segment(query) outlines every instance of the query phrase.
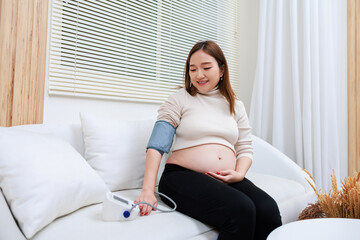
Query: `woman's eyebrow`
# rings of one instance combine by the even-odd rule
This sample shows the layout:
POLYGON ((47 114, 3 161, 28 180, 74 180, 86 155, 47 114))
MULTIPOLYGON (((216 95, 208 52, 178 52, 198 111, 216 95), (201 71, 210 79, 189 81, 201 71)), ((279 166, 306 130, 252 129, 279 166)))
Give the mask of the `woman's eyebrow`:
MULTIPOLYGON (((212 62, 205 62, 201 63, 201 65, 210 64, 212 64, 212 62)), ((190 64, 190 66, 195 66, 195 64, 190 64)))

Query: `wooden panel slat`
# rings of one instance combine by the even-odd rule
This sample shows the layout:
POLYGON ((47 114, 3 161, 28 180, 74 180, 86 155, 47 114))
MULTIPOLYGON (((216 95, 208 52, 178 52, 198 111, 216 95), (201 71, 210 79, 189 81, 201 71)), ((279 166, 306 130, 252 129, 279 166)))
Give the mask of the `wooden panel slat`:
POLYGON ((32 7, 32 1, 21 1, 21 4, 18 5, 18 32, 16 40, 16 54, 14 82, 13 111, 12 121, 12 125, 19 125, 27 123, 28 107, 28 103, 30 99, 29 85, 31 80, 30 71, 30 64, 37 64, 36 62, 30 63, 30 59, 32 52, 31 46, 32 38, 31 39, 32 29, 33 14, 32 7))
POLYGON ((36 123, 43 123, 44 101, 44 92, 46 76, 46 54, 47 40, 48 18, 48 1, 40 0, 36 0, 34 10, 37 14, 37 21, 33 21, 33 36, 32 49, 37 49, 37 53, 32 55, 31 62, 38 61, 40 64, 36 67, 32 68, 32 75, 34 79, 32 89, 33 90, 32 94, 34 102, 30 105, 30 109, 33 108, 37 110, 31 115, 30 121, 36 123), (34 81, 38 79, 41 81, 34 81))
POLYGON ((360 171, 360 101, 360 0, 348 0, 348 167, 349 175, 353 175, 355 172, 360 171))

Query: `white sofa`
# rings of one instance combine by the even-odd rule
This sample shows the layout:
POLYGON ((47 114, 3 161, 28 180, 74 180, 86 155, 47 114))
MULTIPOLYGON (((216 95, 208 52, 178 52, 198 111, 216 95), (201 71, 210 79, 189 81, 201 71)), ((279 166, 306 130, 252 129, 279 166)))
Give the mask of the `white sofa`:
MULTIPOLYGON (((140 217, 132 221, 118 222, 104 222, 101 217, 102 207, 101 203, 82 207, 64 216, 58 217, 35 234, 31 239, 37 240, 76 239, 92 240, 105 239, 158 239, 217 239, 217 231, 211 227, 178 212, 168 213, 153 212, 150 216, 140 217)), ((275 199, 280 209, 283 224, 295 221, 302 210, 306 207, 309 202, 314 202, 315 198, 313 191, 305 179, 307 175, 290 159, 269 144, 253 135, 254 157, 253 164, 247 176, 252 181, 275 199)), ((68 142, 84 157, 85 148, 82 125, 78 124, 52 124, 28 125, 13 127, 9 130, 29 131, 35 133, 48 133, 68 142)), ((1 190, 0 199, 0 240, 22 240, 26 238, 13 214, 5 192, 1 190)), ((120 195, 134 200, 142 190, 138 187, 131 189, 126 189, 116 192, 120 195)), ((127 131, 135 131, 134 126, 127 122, 121 124, 129 124, 127 131)), ((5 181, 0 172, 0 184, 5 181)), ((152 128, 152 124, 147 124, 147 128, 152 128)), ((119 146, 127 146, 119 141, 119 146)), ((17 151, 22 152, 21 145, 17 151)), ((164 206, 160 199, 159 205, 164 206)), ((12 161, 11 158, 5 161, 12 161)), ((132 144, 137 144, 135 140, 132 144)), ((159 176, 162 170, 161 166, 159 176)))

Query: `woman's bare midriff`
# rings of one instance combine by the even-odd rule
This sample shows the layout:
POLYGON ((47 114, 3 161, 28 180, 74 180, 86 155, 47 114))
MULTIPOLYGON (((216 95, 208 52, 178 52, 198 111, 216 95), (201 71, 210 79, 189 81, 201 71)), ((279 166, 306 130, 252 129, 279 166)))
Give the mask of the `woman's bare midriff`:
POLYGON ((217 144, 205 144, 197 146, 178 150, 173 152, 167 160, 167 163, 176 164, 191 170, 198 172, 204 173, 209 171, 216 172, 223 170, 230 169, 235 170, 235 155, 233 151, 229 148, 223 145, 217 144))

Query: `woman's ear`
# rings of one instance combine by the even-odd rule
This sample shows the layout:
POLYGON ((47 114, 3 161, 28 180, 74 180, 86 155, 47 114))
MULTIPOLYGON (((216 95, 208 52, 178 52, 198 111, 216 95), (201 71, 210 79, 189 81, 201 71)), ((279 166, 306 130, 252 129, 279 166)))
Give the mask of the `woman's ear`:
POLYGON ((220 67, 220 77, 223 77, 224 75, 224 65, 223 63, 220 67))

